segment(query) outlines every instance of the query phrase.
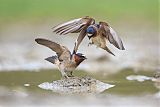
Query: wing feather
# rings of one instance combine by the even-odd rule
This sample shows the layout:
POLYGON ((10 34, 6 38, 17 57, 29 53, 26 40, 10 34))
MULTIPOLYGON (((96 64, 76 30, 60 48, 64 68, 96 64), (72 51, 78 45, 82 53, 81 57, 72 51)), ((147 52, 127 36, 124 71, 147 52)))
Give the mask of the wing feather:
POLYGON ((75 23, 64 26, 58 28, 53 31, 54 32, 58 33, 59 32, 66 29, 75 27, 80 24, 77 24, 79 23, 73 24, 75 23))
POLYGON ((64 23, 57 26, 53 27, 53 32, 55 32, 61 35, 65 35, 69 33, 75 33, 76 32, 77 33, 81 31, 82 29, 82 27, 90 25, 92 22, 93 20, 94 22, 94 19, 87 16, 86 17, 75 19, 64 23), (61 33, 64 32, 66 33, 61 33))
POLYGON ((64 30, 60 32, 61 36, 62 34, 65 35, 71 32, 71 33, 77 31, 81 28, 82 25, 77 25, 77 26, 70 28, 64 30))
POLYGON ((125 48, 124 47, 121 39, 113 29, 105 22, 99 22, 100 26, 100 28, 99 28, 102 35, 104 35, 109 41, 109 42, 119 49, 121 50, 125 50, 125 48))
POLYGON ((95 23, 95 20, 92 18, 88 16, 85 17, 76 19, 75 19, 64 23, 54 27, 53 29, 53 33, 54 32, 61 35, 65 35, 69 33, 80 33, 75 43, 74 49, 73 52, 77 52, 79 46, 82 41, 86 35, 86 30, 90 25, 95 23))
POLYGON ((75 19, 64 23, 57 26, 53 27, 53 31, 55 31, 57 29, 61 28, 65 26, 67 26, 80 21, 81 20, 83 19, 81 18, 77 18, 79 19, 75 19))
POLYGON ((86 34, 86 28, 85 28, 82 30, 81 31, 75 43, 75 44, 74 48, 73 53, 76 53, 80 44, 84 38, 86 34))
POLYGON ((61 56, 61 54, 65 51, 69 51, 66 47, 62 46, 59 44, 46 39, 41 38, 38 38, 34 40, 39 44, 43 45, 49 48, 55 52, 57 52, 55 53, 59 56, 61 56))

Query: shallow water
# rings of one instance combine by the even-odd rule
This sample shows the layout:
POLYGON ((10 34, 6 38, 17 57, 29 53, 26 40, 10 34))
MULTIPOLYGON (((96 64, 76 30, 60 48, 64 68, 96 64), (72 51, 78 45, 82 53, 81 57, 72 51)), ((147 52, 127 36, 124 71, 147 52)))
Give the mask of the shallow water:
POLYGON ((160 98, 160 95, 158 95, 159 89, 156 88, 151 80, 148 80, 141 82, 135 80, 131 81, 126 79, 127 76, 132 75, 142 75, 151 77, 153 76, 153 72, 143 71, 139 72, 135 72, 131 69, 125 69, 121 71, 118 72, 120 73, 110 74, 106 75, 105 73, 88 73, 84 71, 75 71, 74 75, 83 77, 84 76, 88 75, 93 77, 103 82, 116 85, 116 86, 106 90, 100 94, 74 95, 62 95, 52 92, 53 91, 44 90, 38 87, 38 85, 44 82, 52 82, 52 81, 60 79, 60 75, 59 71, 50 69, 50 70, 45 69, 47 70, 41 70, 36 72, 18 71, 4 72, 0 72, 0 107, 16 106, 49 106, 49 107, 54 105, 61 106, 79 106, 83 105, 88 107, 89 106, 107 106, 107 105, 112 107, 122 106, 126 106, 130 105, 132 107, 132 106, 149 107, 158 107, 159 102, 160 98))

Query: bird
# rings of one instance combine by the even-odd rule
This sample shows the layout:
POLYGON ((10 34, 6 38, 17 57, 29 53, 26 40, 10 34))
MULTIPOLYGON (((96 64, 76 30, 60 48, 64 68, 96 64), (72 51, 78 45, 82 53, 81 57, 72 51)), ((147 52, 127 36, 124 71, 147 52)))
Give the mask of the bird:
POLYGON ((95 45, 100 48, 104 49, 105 50, 111 54, 115 56, 110 50, 107 46, 107 44, 108 42, 112 44, 117 48, 120 50, 125 50, 121 39, 109 24, 105 22, 100 21, 97 25, 95 22, 95 19, 91 17, 87 16, 86 16, 84 17, 83 17, 71 20, 53 27, 53 32, 60 35, 65 35, 71 33, 79 33, 79 35, 75 43, 75 47, 74 48, 73 53, 76 53, 81 43, 85 36, 88 36, 89 40, 91 40, 88 45, 94 44, 95 45))
POLYGON ((66 78, 73 77, 73 74, 72 74, 74 70, 78 67, 80 63, 87 59, 85 55, 81 53, 75 53, 71 54, 71 53, 67 47, 59 44, 55 42, 51 41, 47 39, 39 38, 35 39, 35 40, 38 44, 43 45, 51 49, 52 51, 56 52, 56 55, 54 56, 52 56, 44 59, 58 66, 59 71, 60 70, 62 77, 62 78, 66 78))

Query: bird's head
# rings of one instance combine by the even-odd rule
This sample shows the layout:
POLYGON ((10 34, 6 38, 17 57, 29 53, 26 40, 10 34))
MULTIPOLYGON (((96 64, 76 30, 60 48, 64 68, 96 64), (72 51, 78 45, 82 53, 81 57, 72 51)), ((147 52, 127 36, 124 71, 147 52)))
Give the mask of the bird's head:
POLYGON ((96 34, 96 30, 95 26, 92 25, 88 27, 86 31, 87 33, 88 38, 90 39, 92 37, 96 34))
POLYGON ((73 57, 72 55, 74 62, 75 62, 77 66, 82 62, 87 59, 85 55, 81 53, 75 53, 77 54, 73 54, 73 57))

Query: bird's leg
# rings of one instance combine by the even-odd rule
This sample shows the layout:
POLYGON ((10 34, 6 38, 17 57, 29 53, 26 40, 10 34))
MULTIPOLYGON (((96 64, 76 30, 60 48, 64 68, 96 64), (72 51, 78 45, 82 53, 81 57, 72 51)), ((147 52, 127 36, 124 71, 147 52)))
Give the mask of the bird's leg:
POLYGON ((73 72, 74 71, 71 71, 69 77, 74 77, 73 72))
POLYGON ((89 42, 88 45, 88 46, 93 45, 93 42, 89 42))
POLYGON ((61 71, 62 79, 68 79, 69 78, 67 74, 62 70, 59 71, 61 71))
POLYGON ((62 79, 69 79, 69 76, 65 74, 66 75, 62 75, 62 79))
POLYGON ((69 76, 67 75, 65 75, 61 78, 68 79, 69 79, 69 76))

